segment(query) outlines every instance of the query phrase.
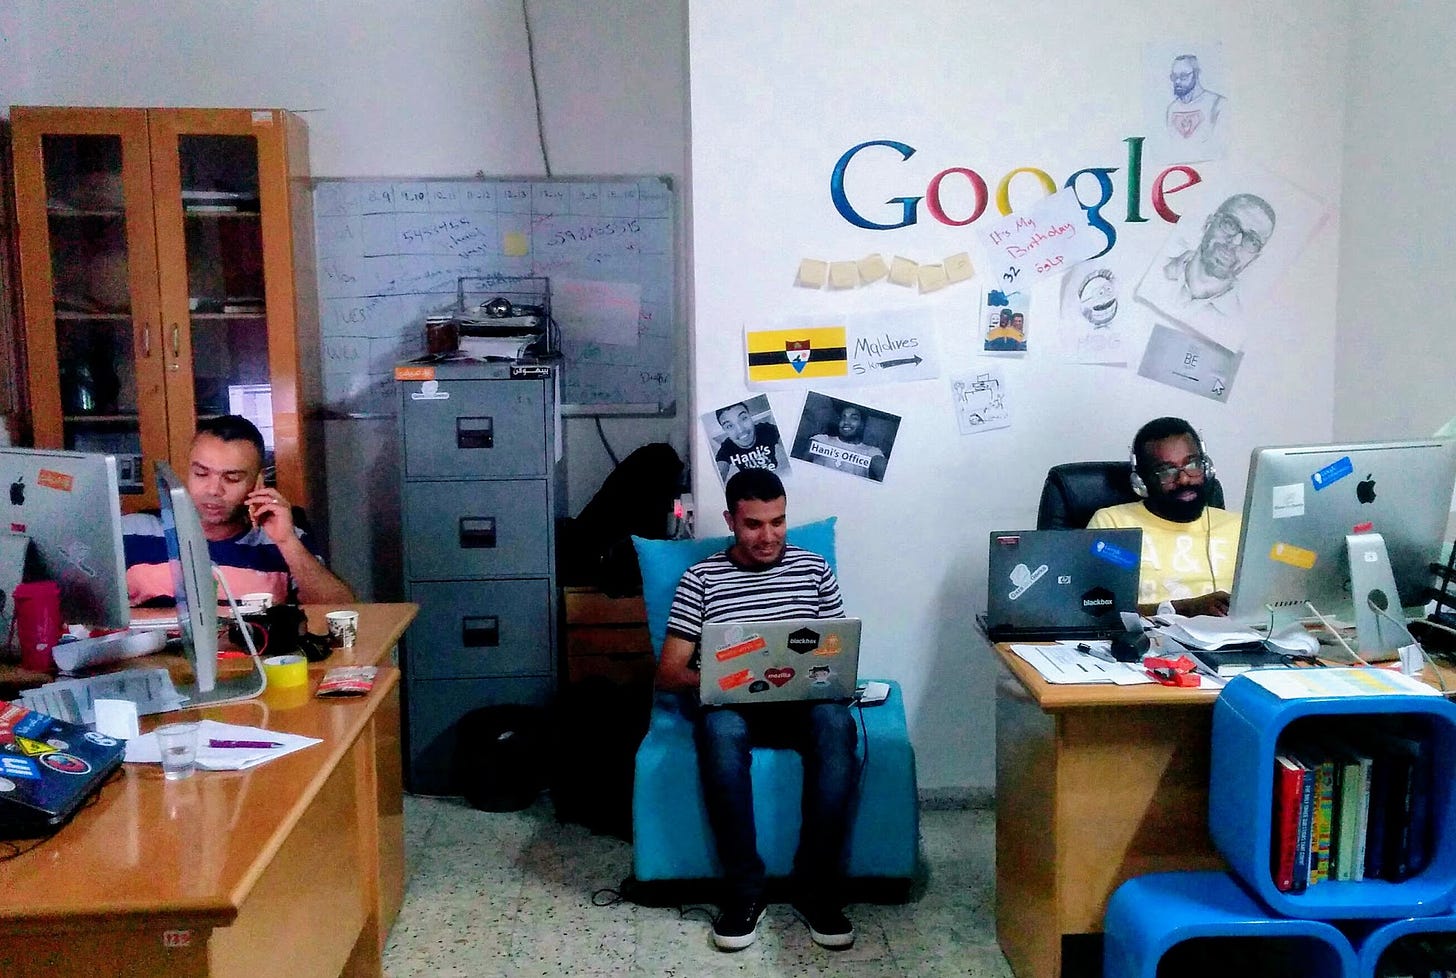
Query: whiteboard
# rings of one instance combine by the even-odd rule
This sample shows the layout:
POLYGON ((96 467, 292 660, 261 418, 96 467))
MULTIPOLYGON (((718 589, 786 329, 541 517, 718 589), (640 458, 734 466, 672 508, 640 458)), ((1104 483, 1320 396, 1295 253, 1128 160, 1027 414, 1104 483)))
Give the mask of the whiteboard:
POLYGON ((676 321, 673 190, 667 177, 477 178, 444 179, 317 178, 312 185, 325 410, 332 416, 388 416, 394 413, 393 365, 424 353, 425 317, 455 311, 458 278, 467 276, 499 281, 521 275, 550 278, 553 316, 560 329, 563 356, 562 403, 568 414, 671 414, 675 408, 673 368, 679 327, 676 321))

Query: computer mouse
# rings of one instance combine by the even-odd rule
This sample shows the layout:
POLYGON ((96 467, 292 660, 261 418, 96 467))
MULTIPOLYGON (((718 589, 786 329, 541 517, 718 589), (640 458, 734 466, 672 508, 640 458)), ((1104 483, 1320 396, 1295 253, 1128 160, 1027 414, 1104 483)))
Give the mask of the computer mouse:
POLYGON ((1301 655, 1317 656, 1321 647, 1317 635, 1296 623, 1268 636, 1267 642, 1281 650, 1301 655))

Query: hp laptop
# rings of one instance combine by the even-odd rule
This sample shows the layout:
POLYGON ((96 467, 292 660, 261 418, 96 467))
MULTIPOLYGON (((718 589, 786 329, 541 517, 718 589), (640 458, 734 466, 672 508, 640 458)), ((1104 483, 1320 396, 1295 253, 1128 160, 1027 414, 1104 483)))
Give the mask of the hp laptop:
POLYGON ((707 706, 852 698, 856 683, 862 620, 849 618, 733 622, 705 622, 701 639, 701 701, 707 706))
POLYGON ((122 741, 17 705, 0 705, 0 838, 29 838, 47 835, 68 820, 122 763, 126 747, 122 741))
POLYGON ((1048 641, 1060 639, 1105 638, 1124 630, 1119 612, 1136 612, 1143 531, 1137 529, 996 531, 990 534, 988 569, 986 632, 991 641, 1048 641))

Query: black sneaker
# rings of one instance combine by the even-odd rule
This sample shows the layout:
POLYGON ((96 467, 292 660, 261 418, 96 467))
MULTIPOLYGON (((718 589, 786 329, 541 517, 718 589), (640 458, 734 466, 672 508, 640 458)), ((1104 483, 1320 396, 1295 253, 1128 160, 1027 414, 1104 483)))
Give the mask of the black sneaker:
POLYGON ((719 949, 729 951, 740 950, 752 944, 757 936, 757 928, 767 908, 762 901, 746 902, 735 901, 724 904, 713 924, 713 941, 719 949))
POLYGON ((854 943, 855 937, 853 926, 840 907, 827 904, 795 903, 793 909, 808 926, 813 941, 823 947, 834 949, 848 948, 854 943))

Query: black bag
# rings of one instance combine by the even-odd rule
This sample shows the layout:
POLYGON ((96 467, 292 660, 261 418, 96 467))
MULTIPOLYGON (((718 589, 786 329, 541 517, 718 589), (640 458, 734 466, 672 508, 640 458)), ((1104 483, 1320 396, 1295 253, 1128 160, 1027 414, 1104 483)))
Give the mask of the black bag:
POLYGON ((479 708, 465 715, 457 724, 456 781, 467 801, 478 810, 499 812, 522 810, 532 804, 545 786, 542 745, 545 710, 537 706, 507 704, 479 708))
POLYGON ((642 580, 630 536, 659 539, 667 536, 668 524, 680 486, 684 465, 674 449, 667 443, 652 443, 636 449, 616 466, 577 517, 558 522, 558 573, 564 586, 593 586, 613 597, 640 593, 642 580))
POLYGON ((647 731, 650 717, 651 697, 645 690, 616 684, 601 678, 592 678, 567 686, 558 698, 552 723, 552 771, 551 792, 557 820, 584 825, 595 833, 606 834, 631 842, 632 794, 636 751, 647 731))

